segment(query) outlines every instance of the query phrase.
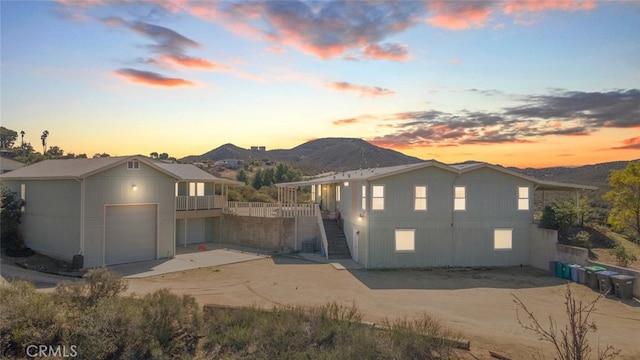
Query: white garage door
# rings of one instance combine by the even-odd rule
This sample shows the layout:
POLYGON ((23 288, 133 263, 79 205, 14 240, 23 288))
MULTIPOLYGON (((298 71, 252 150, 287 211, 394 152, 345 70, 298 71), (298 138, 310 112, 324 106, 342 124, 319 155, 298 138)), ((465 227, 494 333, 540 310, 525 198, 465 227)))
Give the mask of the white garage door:
POLYGON ((154 203, 153 205, 137 205, 107 206, 105 213, 105 264, 109 265, 154 259, 156 258, 157 222, 157 207, 154 203))

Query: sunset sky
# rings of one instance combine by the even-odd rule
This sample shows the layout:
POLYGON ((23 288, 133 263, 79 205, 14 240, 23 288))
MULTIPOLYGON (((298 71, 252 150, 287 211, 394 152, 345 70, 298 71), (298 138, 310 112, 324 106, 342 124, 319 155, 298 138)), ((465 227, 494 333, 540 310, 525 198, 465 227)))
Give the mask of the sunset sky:
POLYGON ((188 1, 134 1, 69 0, 63 1, 1 1, 1 125, 25 134, 25 140, 41 151, 40 134, 49 130, 48 144, 76 153, 122 155, 166 152, 176 157, 203 153, 228 142, 243 147, 263 144, 267 149, 290 148, 312 139, 327 137, 355 137, 417 157, 451 163, 473 159, 508 166, 532 167, 587 164, 640 158, 640 2, 609 2, 574 0, 463 1, 188 1))

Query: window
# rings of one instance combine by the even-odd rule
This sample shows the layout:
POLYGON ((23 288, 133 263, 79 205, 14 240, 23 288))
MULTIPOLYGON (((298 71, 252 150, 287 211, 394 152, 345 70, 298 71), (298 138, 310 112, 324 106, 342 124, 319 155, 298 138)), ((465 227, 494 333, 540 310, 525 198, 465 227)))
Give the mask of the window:
POLYGON ((128 161, 127 164, 127 169, 132 170, 138 170, 140 168, 139 165, 139 161, 128 161))
POLYGON ((367 187, 366 185, 362 185, 362 193, 361 206, 362 210, 366 210, 366 199, 367 187))
POLYGON ((311 199, 314 203, 316 200, 316 187, 315 185, 311 185, 311 199))
POLYGON ((508 250, 512 249, 512 229, 494 229, 494 250, 508 250))
POLYGON ((204 196, 205 190, 204 192, 205 184, 203 183, 197 183, 196 188, 196 195, 199 196, 204 196))
POLYGON ((410 252, 415 250, 415 229, 395 229, 395 252, 410 252))
POLYGON ((196 183, 192 182, 189 182, 189 196, 196 196, 196 183))
POLYGON ((339 202, 341 201, 341 187, 338 185, 336 185, 336 201, 339 202))
POLYGON ((179 186, 177 182, 175 184, 175 195, 176 197, 179 196, 179 186))
POLYGON ((349 182, 347 181, 346 180, 343 184, 344 187, 348 187, 349 186, 349 182))
POLYGON ((384 185, 373 185, 372 188, 372 210, 384 210, 384 185))
POLYGON ((462 186, 458 186, 454 187, 454 210, 466 210, 466 187, 462 186))
POLYGON ((529 188, 527 187, 518 187, 518 210, 529 210, 529 188))
POLYGON ((421 185, 416 185, 414 188, 414 210, 419 211, 426 211, 427 209, 427 186, 421 185))
POLYGON ((20 199, 22 200, 23 204, 21 207, 21 211, 24 212, 25 210, 26 196, 26 184, 21 184, 21 192, 20 199))

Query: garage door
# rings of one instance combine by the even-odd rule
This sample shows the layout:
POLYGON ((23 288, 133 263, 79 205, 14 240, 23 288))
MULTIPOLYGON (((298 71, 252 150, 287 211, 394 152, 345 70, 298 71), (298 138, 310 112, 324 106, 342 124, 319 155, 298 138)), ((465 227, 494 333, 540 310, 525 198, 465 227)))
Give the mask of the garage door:
POLYGON ((107 206, 105 213, 105 261, 106 265, 118 264, 152 259, 156 259, 157 221, 157 205, 137 205, 107 206))

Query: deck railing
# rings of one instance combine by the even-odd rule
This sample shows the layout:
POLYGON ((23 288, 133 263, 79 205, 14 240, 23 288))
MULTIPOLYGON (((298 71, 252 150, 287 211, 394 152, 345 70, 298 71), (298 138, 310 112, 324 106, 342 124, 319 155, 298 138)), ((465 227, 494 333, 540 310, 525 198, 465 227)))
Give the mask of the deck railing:
POLYGON ((191 210, 203 210, 222 209, 224 206, 225 200, 224 196, 220 195, 209 195, 205 196, 176 196, 176 210, 180 211, 191 210))
POLYGON ((275 218, 279 217, 288 218, 292 218, 298 216, 315 216, 316 211, 315 210, 314 204, 296 204, 284 205, 276 203, 241 202, 228 201, 226 206, 223 209, 223 213, 241 216, 264 217, 268 217, 275 218))

